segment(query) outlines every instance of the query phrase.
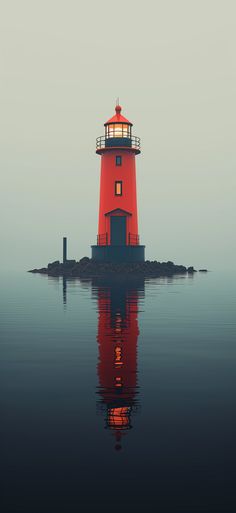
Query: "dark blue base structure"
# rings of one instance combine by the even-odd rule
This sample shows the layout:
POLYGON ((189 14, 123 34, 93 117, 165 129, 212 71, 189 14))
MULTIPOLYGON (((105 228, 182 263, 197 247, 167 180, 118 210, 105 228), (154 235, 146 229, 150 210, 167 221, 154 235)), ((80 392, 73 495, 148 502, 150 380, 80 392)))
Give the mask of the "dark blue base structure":
POLYGON ((109 245, 106 246, 98 245, 91 246, 92 250, 92 260, 100 262, 145 262, 145 245, 119 245, 121 246, 109 245))

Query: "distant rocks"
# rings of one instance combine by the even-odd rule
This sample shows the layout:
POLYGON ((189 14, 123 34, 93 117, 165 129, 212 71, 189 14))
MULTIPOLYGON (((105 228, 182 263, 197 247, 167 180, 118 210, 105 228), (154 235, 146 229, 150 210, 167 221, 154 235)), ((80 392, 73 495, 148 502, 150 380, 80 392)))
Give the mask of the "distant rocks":
POLYGON ((199 272, 208 272, 208 270, 206 269, 199 269, 199 272))
POLYGON ((48 272, 48 268, 44 268, 36 269, 37 268, 30 270, 27 272, 33 273, 48 274, 49 274, 48 272))
POLYGON ((191 274, 195 272, 196 272, 194 268, 195 267, 190 266, 192 267, 189 267, 187 268, 187 272, 191 274))
MULTIPOLYGON (((192 274, 197 271, 192 267, 186 267, 182 265, 175 265, 172 261, 164 262, 151 261, 147 260, 144 262, 121 263, 103 262, 98 262, 94 261, 88 257, 82 257, 78 263, 74 260, 67 260, 64 264, 57 261, 48 264, 48 266, 40 269, 33 269, 28 272, 35 273, 46 274, 52 276, 83 277, 116 276, 120 277, 126 275, 148 277, 172 276, 176 274, 192 274)), ((201 270, 202 272, 206 272, 206 270, 201 270)))

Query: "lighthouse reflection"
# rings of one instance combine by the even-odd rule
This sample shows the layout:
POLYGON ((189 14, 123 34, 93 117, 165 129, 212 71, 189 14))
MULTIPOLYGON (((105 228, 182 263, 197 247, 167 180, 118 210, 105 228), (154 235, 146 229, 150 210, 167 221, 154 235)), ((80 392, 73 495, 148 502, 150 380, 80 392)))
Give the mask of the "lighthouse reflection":
POLYGON ((98 410, 104 415, 105 427, 115 436, 115 448, 119 451, 122 447, 122 439, 133 426, 133 417, 139 407, 138 394, 138 338, 139 334, 138 313, 140 300, 144 295, 144 280, 118 283, 117 281, 109 282, 104 282, 93 280, 92 285, 93 297, 97 299, 98 320, 97 339, 99 352, 97 369, 98 375, 98 410))

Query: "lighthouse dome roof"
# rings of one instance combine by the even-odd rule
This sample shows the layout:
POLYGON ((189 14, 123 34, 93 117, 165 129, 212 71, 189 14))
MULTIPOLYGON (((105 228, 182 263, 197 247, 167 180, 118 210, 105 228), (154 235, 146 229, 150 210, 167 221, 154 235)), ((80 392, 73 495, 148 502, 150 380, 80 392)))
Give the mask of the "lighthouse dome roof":
POLYGON ((134 125, 126 118, 121 114, 122 107, 120 105, 116 105, 115 109, 116 113, 116 114, 105 123, 104 122, 104 126, 109 125, 107 124, 118 123, 123 123, 128 124, 132 126, 134 125))

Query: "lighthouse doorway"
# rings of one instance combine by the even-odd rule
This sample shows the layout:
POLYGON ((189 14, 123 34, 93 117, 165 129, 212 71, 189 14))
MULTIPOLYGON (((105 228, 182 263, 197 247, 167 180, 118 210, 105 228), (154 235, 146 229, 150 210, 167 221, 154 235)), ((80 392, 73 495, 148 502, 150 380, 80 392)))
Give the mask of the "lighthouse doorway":
POLYGON ((111 216, 110 219, 111 240, 111 245, 126 245, 126 216, 111 216))

